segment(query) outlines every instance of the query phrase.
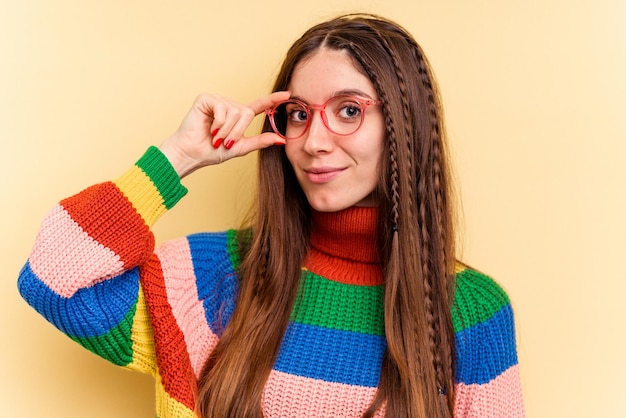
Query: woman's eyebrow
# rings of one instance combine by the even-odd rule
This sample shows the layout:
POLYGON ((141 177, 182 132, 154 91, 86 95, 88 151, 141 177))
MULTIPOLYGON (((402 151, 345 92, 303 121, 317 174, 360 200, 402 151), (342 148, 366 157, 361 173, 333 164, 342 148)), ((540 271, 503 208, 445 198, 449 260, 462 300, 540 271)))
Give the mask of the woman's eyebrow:
MULTIPOLYGON (((336 91, 326 98, 327 100, 333 97, 342 96, 354 96, 361 97, 374 100, 374 97, 358 89, 341 89, 343 90, 336 91)), ((306 100, 302 97, 297 95, 291 95, 290 98, 291 99, 299 100, 305 103, 310 104, 310 102, 306 100)))
POLYGON ((373 97, 359 89, 344 89, 334 93, 333 96, 350 95, 368 98, 373 100, 373 97))

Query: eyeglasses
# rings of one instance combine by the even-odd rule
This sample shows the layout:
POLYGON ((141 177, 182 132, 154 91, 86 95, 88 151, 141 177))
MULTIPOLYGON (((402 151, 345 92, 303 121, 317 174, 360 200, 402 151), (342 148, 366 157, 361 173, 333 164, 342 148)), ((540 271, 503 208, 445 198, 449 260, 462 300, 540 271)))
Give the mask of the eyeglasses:
POLYGON ((340 95, 331 98, 322 105, 307 104, 300 100, 290 99, 277 104, 264 112, 268 115, 273 131, 283 138, 289 140, 299 138, 304 135, 310 126, 311 122, 312 110, 319 110, 324 126, 335 135, 346 136, 355 133, 362 125, 367 107, 382 104, 380 100, 365 99, 348 95, 340 95))

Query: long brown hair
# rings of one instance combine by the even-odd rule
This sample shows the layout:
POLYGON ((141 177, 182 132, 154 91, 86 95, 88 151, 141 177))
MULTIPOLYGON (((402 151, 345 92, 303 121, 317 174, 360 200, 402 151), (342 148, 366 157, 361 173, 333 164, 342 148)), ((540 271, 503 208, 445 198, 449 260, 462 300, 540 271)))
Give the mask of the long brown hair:
MULTIPOLYGON (((442 113, 439 96, 430 67, 422 50, 409 33, 395 23, 377 16, 360 14, 342 16, 312 27, 290 48, 274 85, 273 91, 287 90, 296 65, 321 47, 347 51, 358 69, 368 76, 381 99, 386 128, 386 143, 382 157, 380 178, 376 192, 380 197, 380 247, 383 257, 385 289, 384 310, 387 350, 384 357, 377 395, 364 416, 368 417, 384 406, 387 417, 446 417, 452 415, 454 400, 454 337, 450 313, 453 292, 454 242, 442 113)), ((261 400, 264 386, 273 365, 295 301, 303 260, 308 249, 310 208, 282 147, 271 147, 260 152, 257 202, 249 240, 242 244, 242 262, 239 269, 240 289, 235 312, 221 339, 205 364, 198 386, 198 407, 202 417, 262 417, 261 400)), ((272 130, 266 119, 264 131, 272 130)))

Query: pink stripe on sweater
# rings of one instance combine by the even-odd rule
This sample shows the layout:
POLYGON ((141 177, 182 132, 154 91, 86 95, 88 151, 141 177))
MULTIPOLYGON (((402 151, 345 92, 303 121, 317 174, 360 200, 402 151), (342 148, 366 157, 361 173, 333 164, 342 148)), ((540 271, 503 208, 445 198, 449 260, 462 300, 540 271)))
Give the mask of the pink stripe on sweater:
POLYGON ((519 371, 519 366, 515 365, 510 368, 487 384, 469 384, 471 385, 459 384, 456 387, 456 394, 454 416, 461 418, 485 417, 492 418, 501 417, 514 418, 525 417, 519 371))
MULTIPOLYGON (((360 417, 371 403, 376 392, 376 388, 363 387, 325 381, 288 374, 274 370, 272 370, 265 387, 262 400, 263 413, 265 418, 278 417, 322 417, 335 418, 360 417)), ((385 415, 380 410, 377 417, 385 415)))
POLYGON ((218 341, 218 337, 211 330, 207 322, 203 305, 199 300, 190 249, 186 238, 164 243, 156 253, 160 258, 166 289, 167 297, 177 324, 184 336, 188 354, 197 379, 206 360, 218 341))
POLYGON ((72 296, 78 289, 87 287, 120 273, 123 268, 123 263, 118 255, 89 236, 70 216, 61 205, 57 205, 48 212, 43 222, 29 259, 31 268, 37 277, 58 295, 68 298, 72 296))

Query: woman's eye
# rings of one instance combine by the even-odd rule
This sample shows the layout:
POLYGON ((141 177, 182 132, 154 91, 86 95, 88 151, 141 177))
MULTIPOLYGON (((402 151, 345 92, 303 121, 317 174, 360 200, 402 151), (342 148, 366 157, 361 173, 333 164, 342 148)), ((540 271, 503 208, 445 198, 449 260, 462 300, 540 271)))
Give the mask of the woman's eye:
POLYGON ((345 103, 340 106, 337 115, 340 119, 348 120, 360 118, 361 113, 361 109, 358 103, 354 103, 350 102, 351 103, 345 103))
POLYGON ((297 123, 306 122, 307 118, 307 113, 305 109, 301 108, 291 108, 293 109, 288 109, 288 119, 290 122, 297 123))

